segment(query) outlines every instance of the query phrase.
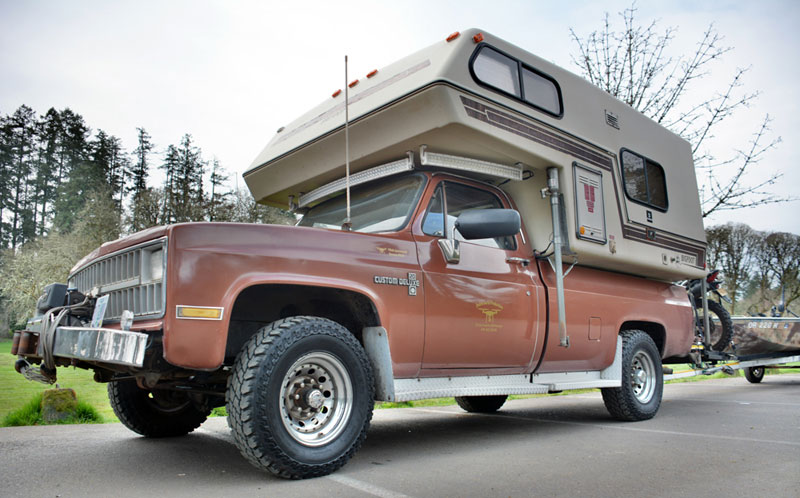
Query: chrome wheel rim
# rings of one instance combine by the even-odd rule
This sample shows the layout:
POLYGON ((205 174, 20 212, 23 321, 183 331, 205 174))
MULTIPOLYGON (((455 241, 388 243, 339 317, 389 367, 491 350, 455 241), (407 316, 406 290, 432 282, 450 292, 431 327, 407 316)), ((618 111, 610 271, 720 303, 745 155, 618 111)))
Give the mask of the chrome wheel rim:
POLYGON ((335 439, 345 429, 352 410, 353 390, 349 374, 340 360, 331 354, 320 352, 313 352, 300 357, 288 370, 281 385, 280 405, 282 422, 288 433, 301 444, 314 447, 323 445, 335 439))
POLYGON ((631 384, 633 393, 635 397, 640 403, 645 404, 649 402, 654 396, 656 388, 656 370, 655 365, 650 356, 643 351, 637 351, 632 360, 631 375, 631 384))

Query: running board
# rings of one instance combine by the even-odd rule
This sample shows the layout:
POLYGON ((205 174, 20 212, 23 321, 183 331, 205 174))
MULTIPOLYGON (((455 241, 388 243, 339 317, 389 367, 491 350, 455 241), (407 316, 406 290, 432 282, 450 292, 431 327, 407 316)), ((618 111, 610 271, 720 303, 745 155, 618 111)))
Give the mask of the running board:
POLYGON ((395 401, 409 401, 442 397, 539 394, 576 389, 621 387, 621 364, 622 338, 618 337, 614 362, 604 370, 592 371, 555 373, 483 376, 394 379, 395 401))

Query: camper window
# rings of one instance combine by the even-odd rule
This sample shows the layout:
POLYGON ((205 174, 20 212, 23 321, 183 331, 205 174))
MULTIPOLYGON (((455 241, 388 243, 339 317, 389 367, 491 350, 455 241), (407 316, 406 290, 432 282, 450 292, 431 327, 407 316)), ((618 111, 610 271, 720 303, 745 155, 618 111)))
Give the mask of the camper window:
POLYGON ((561 115, 561 110, 560 101, 557 87, 554 82, 533 71, 523 68, 522 75, 525 100, 530 103, 554 115, 561 115))
POLYGON ((477 78, 482 82, 517 97, 521 96, 519 81, 518 62, 490 48, 486 47, 481 50, 473 64, 473 69, 477 78))
MULTIPOLYGON (((516 250, 516 243, 514 237, 510 236, 481 239, 466 240, 454 227, 456 219, 463 211, 481 209, 505 208, 499 198, 489 192, 457 183, 446 182, 447 208, 447 230, 454 230, 454 237, 459 241, 507 250, 516 250)), ((425 234, 440 237, 445 237, 442 195, 442 188, 440 184, 431 200, 421 228, 425 234)))
POLYGON ((668 207, 665 174, 663 168, 658 164, 646 158, 623 148, 621 152, 622 164, 622 171, 626 194, 632 200, 654 208, 661 211, 666 211, 668 207))
POLYGON ((560 90, 556 82, 552 78, 489 46, 482 44, 477 49, 471 60, 471 70, 474 78, 481 84, 492 88, 533 106, 538 109, 559 118, 563 113, 563 108, 560 90))

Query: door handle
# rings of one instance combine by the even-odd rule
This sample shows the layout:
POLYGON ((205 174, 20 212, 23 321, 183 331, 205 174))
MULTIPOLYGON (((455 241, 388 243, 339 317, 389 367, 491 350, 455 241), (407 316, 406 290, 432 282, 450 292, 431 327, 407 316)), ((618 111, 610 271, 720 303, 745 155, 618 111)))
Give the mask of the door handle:
POLYGON ((510 264, 518 264, 523 266, 527 266, 530 264, 530 260, 525 258, 515 257, 506 257, 506 262, 510 264))

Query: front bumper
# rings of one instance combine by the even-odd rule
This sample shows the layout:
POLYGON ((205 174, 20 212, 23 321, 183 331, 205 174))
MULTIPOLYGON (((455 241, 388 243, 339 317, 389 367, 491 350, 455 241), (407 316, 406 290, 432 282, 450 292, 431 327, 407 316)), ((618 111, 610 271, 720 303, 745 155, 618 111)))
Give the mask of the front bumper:
MULTIPOLYGON (((57 327, 53 343, 53 358, 66 358, 89 362, 110 364, 134 367, 139 367, 143 366, 145 351, 149 336, 143 333, 103 328, 79 327, 57 327)), ((43 345, 38 332, 24 331, 15 333, 11 354, 39 357, 43 356, 43 345)))

